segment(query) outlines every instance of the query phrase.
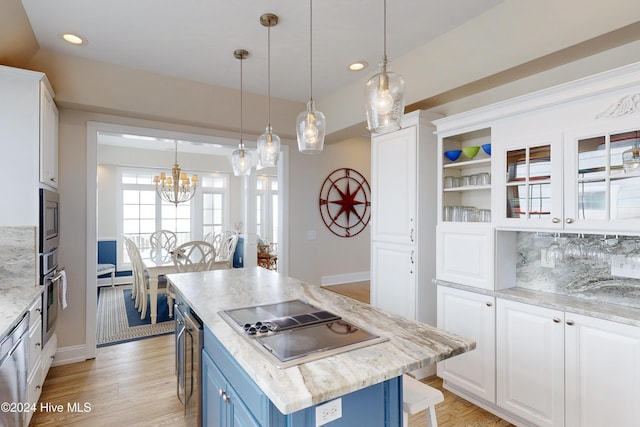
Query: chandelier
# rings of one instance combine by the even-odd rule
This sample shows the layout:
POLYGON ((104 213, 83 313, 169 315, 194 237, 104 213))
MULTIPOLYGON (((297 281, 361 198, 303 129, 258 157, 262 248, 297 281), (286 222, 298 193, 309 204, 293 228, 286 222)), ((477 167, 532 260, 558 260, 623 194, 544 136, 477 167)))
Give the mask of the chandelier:
POLYGON ((195 194, 198 181, 198 176, 194 174, 190 180, 186 173, 181 172, 177 159, 177 141, 174 141, 175 145, 175 162, 171 171, 171 176, 168 176, 163 172, 153 178, 157 194, 161 199, 171 203, 177 204, 191 200, 195 194))
POLYGON ((387 24, 386 0, 384 0, 384 38, 383 57, 380 65, 381 69, 379 73, 371 77, 366 84, 365 90, 366 102, 366 113, 369 132, 376 134, 381 134, 391 132, 400 128, 402 116, 404 112, 405 81, 402 76, 387 69, 388 60, 387 57, 386 22, 387 24))

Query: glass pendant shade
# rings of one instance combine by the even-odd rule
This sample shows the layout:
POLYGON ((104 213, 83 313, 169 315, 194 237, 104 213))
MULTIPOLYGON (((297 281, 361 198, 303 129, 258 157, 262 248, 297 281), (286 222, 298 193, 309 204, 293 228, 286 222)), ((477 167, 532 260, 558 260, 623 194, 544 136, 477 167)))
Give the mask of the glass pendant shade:
POLYGON ((250 176, 251 172, 252 163, 251 152, 242 148, 240 148, 232 153, 232 164, 235 177, 236 176, 250 176))
POLYGON ((637 139, 633 147, 626 150, 622 153, 623 166, 625 173, 640 173, 640 147, 637 139))
POLYGON ((307 154, 315 154, 323 151, 326 123, 324 114, 322 112, 315 110, 315 105, 313 100, 309 100, 307 104, 307 110, 300 113, 297 118, 296 123, 298 146, 299 152, 307 154))
POLYGON ((268 125, 264 133, 258 137, 257 143, 257 147, 259 158, 259 165, 262 167, 273 167, 277 166, 278 159, 281 145, 279 136, 273 133, 271 125, 268 125))
POLYGON ((366 110, 366 114, 369 131, 376 134, 382 134, 394 131, 400 129, 402 116, 404 112, 405 101, 404 97, 405 91, 405 83, 404 79, 401 75, 387 70, 385 59, 381 68, 381 72, 371 77, 366 84, 365 88, 366 110))

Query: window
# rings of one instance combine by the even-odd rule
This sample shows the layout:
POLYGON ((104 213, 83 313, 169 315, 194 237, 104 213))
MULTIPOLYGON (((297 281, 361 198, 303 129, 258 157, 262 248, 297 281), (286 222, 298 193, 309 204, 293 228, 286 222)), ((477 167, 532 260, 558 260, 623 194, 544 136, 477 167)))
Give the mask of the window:
POLYGON ((256 221, 257 227, 257 235, 271 243, 277 243, 278 233, 278 187, 277 176, 257 175, 257 198, 256 202, 257 208, 257 217, 256 221))
MULTIPOLYGON (((228 228, 228 198, 229 178, 227 174, 204 172, 196 172, 201 178, 201 186, 192 200, 175 205, 157 198, 153 178, 157 171, 149 169, 130 169, 120 168, 118 172, 121 185, 122 207, 119 211, 121 215, 121 231, 118 235, 124 235, 134 240, 141 250, 150 248, 149 239, 153 232, 164 229, 176 233, 178 245, 188 241, 202 239, 208 232, 220 232, 228 228)), ((122 265, 130 265, 126 250, 120 250, 118 262, 122 265)), ((120 248, 124 248, 124 244, 120 241, 120 248)))

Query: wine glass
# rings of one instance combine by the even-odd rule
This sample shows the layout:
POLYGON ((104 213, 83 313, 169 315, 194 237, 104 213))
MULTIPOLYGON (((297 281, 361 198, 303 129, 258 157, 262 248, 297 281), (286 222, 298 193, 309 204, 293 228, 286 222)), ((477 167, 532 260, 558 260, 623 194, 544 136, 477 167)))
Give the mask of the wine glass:
POLYGON ((563 255, 565 259, 578 259, 583 257, 584 255, 585 244, 583 235, 580 235, 570 239, 567 243, 564 248, 563 255))
POLYGON ((562 261, 563 257, 563 251, 561 243, 559 240, 559 233, 555 233, 552 243, 547 247, 546 258, 547 262, 552 263, 556 261, 562 261))

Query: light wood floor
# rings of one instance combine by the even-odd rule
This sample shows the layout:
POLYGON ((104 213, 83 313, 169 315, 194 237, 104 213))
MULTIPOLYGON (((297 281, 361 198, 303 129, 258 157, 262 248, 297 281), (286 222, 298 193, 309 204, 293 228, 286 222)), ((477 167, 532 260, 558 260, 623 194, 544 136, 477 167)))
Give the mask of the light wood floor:
MULTIPOLYGON (((78 426, 104 427, 119 426, 150 427, 157 426, 184 426, 182 409, 175 395, 174 358, 174 344, 172 334, 111 346, 98 348, 96 359, 84 362, 51 368, 44 386, 39 404, 63 405, 64 409, 62 413, 36 412, 29 426, 78 426), (66 405, 78 402, 81 408, 87 402, 90 406, 90 411, 82 413, 68 411, 66 405)), ((463 426, 511 426, 507 422, 444 390, 445 401, 435 407, 440 427, 463 426)), ((369 302, 369 286, 367 282, 350 285, 335 285, 328 288, 334 291, 369 302)), ((426 422, 423 412, 410 417, 410 427, 426 427, 426 422)), ((423 381, 441 390, 441 380, 435 376, 423 381)))

